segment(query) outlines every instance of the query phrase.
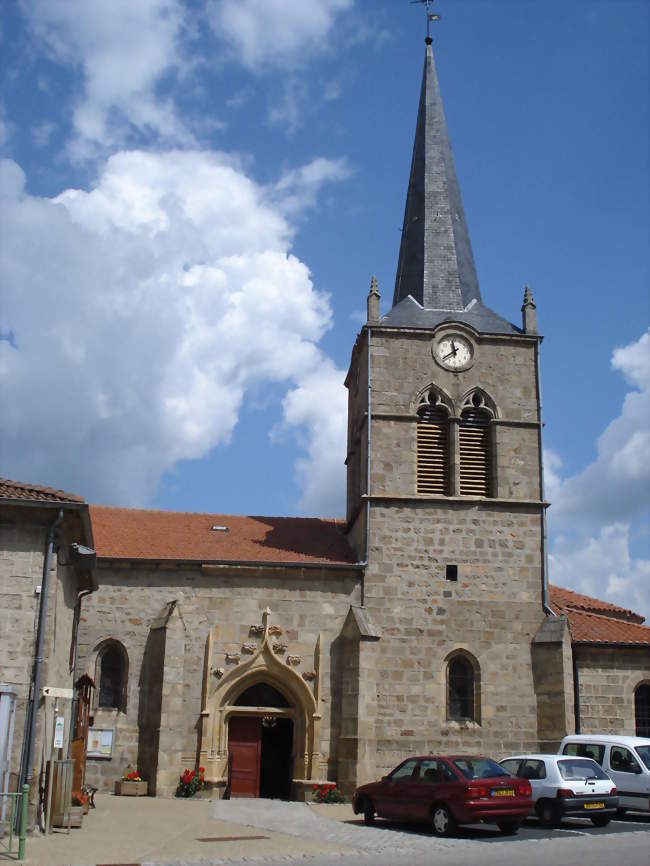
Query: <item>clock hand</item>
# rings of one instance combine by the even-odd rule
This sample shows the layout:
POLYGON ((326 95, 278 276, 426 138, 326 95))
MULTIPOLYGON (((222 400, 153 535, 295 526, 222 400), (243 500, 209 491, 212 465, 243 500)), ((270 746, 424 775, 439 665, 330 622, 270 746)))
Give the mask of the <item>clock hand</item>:
POLYGON ((457 348, 454 348, 450 353, 442 357, 443 361, 449 359, 447 358, 454 357, 457 353, 457 348))

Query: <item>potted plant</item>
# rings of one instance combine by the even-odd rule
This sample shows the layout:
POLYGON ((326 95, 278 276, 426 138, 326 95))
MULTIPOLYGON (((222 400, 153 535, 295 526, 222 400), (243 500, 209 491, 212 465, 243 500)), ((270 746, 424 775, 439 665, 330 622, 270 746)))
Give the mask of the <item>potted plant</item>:
POLYGON ((199 767, 198 771, 186 769, 180 777, 175 796, 187 798, 192 797, 199 791, 205 787, 204 771, 204 767, 199 767))
POLYGON ((146 796, 148 791, 148 783, 142 779, 137 771, 127 770, 123 775, 121 780, 115 781, 115 794, 123 796, 146 796))

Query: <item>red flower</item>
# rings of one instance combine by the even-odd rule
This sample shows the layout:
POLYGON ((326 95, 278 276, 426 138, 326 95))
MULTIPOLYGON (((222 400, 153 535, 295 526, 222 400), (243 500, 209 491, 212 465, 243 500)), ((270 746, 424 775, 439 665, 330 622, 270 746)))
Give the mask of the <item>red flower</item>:
POLYGON ((199 771, 200 773, 204 773, 205 772, 205 768, 203 767, 199 767, 199 771))

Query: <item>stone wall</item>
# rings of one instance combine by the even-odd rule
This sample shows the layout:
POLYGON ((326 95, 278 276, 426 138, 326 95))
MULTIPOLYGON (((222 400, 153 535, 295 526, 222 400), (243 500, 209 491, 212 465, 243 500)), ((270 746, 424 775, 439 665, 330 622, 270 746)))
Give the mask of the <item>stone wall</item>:
POLYGON ((386 771, 409 753, 434 751, 484 751, 494 755, 537 746, 537 712, 530 647, 543 619, 540 598, 539 519, 533 507, 513 512, 486 504, 442 504, 433 501, 406 508, 371 506, 371 562, 366 572, 365 601, 368 614, 383 634, 379 647, 379 671, 376 723, 378 772, 386 771), (480 723, 447 721, 446 671, 448 655, 459 648, 471 654, 480 665, 480 723), (458 564, 458 582, 445 580, 446 563, 458 564))
MULTIPOLYGON (((12 788, 17 784, 25 726, 25 718, 35 655, 37 623, 42 590, 44 562, 49 530, 57 515, 57 509, 0 505, 0 681, 15 686, 17 695, 12 752, 10 762, 12 788)), ((73 621, 79 583, 74 569, 68 565, 68 544, 74 541, 85 541, 77 515, 65 513, 63 521, 57 531, 55 548, 50 564, 41 674, 41 687, 73 689, 73 621)), ((65 720, 65 741, 59 757, 66 757, 71 719, 71 699, 44 697, 40 694, 34 745, 34 779, 30 803, 34 806, 37 796, 37 787, 43 752, 43 738, 46 737, 46 756, 49 756, 55 705, 65 720), (47 703, 47 724, 45 719, 47 703)), ((30 812, 30 823, 34 815, 33 807, 30 812)))
POLYGON ((647 647, 625 647, 607 648, 577 644, 574 648, 578 671, 580 711, 580 733, 609 733, 635 735, 634 698, 635 688, 641 683, 650 681, 650 660, 647 647))
MULTIPOLYGON (((332 778, 337 763, 338 711, 331 708, 340 706, 340 673, 342 642, 339 637, 351 604, 360 605, 360 579, 354 569, 282 569, 218 568, 213 570, 196 567, 171 568, 143 566, 121 568, 104 564, 96 571, 101 590, 85 602, 80 630, 80 666, 93 674, 98 647, 107 639, 117 640, 125 647, 129 658, 129 677, 126 714, 113 710, 95 710, 94 725, 114 728, 114 748, 112 760, 88 758, 87 780, 101 789, 109 789, 128 764, 138 765, 138 747, 155 735, 148 713, 139 713, 143 694, 152 700, 151 666, 162 672, 160 655, 165 654, 163 693, 181 689, 183 710, 172 709, 164 722, 164 693, 160 713, 168 741, 166 745, 165 793, 171 793, 173 779, 187 766, 194 766, 197 756, 204 675, 206 639, 210 631, 213 636, 213 667, 229 671, 247 658, 243 646, 251 642, 250 626, 262 622, 262 611, 268 606, 272 610, 271 621, 281 627, 285 656, 301 657, 293 669, 300 675, 313 668, 315 646, 320 633, 322 735, 317 750, 321 755, 320 778, 332 778), (178 599, 184 625, 182 673, 167 670, 170 651, 166 640, 155 647, 151 627, 169 602, 178 599), (151 659, 143 664, 147 651, 151 659)), ((181 631, 176 631, 175 643, 181 640, 181 631)))
POLYGON ((45 535, 44 528, 37 526, 3 524, 0 528, 0 681, 16 686, 17 696, 11 764, 12 773, 18 775, 20 755, 34 651, 38 602, 37 588, 42 582, 45 535))
MULTIPOLYGON (((383 636, 377 645, 376 706, 365 711, 374 717, 373 730, 365 730, 367 751, 376 753, 376 775, 386 771, 409 753, 428 751, 484 751, 498 756, 515 749, 538 747, 538 724, 531 644, 545 618, 541 602, 542 562, 539 432, 534 340, 515 337, 475 336, 476 356, 471 368, 455 373, 439 368, 431 354, 433 332, 378 327, 371 333, 370 512, 369 562, 363 583, 366 611, 383 636), (493 429, 493 499, 453 496, 419 496, 416 492, 416 409, 418 397, 432 384, 441 390, 458 417, 465 397, 474 388, 481 388, 497 408, 493 429), (480 685, 476 721, 457 722, 447 719, 447 668, 450 654, 461 650, 474 660, 480 685), (458 581, 447 580, 446 565, 458 566, 458 581)), ((364 391, 362 351, 354 351, 348 383, 360 379, 359 394, 364 391)), ((356 344, 365 348, 366 329, 356 344)))

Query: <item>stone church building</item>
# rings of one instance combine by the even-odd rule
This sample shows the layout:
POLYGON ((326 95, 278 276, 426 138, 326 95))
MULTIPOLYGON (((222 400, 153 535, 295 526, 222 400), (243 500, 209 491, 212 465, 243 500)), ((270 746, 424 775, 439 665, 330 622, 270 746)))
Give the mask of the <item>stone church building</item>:
POLYGON ((345 520, 193 514, 89 506, 98 591, 85 597, 79 623, 78 669, 94 678, 93 731, 108 732, 106 755, 89 753, 85 779, 106 788, 131 764, 149 782, 151 794, 172 795, 184 767, 204 766, 206 781, 221 793, 229 780, 233 795, 308 797, 316 781, 335 781, 347 794, 358 784, 380 776, 410 753, 481 752, 497 757, 524 749, 556 749, 562 735, 576 730, 648 733, 648 693, 650 689, 650 630, 636 613, 548 585, 541 435, 538 334, 533 296, 525 290, 521 324, 511 324, 482 302, 430 44, 428 40, 393 302, 389 313, 380 317, 378 286, 373 279, 367 301, 367 320, 353 346, 348 376, 347 507, 345 520))

